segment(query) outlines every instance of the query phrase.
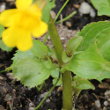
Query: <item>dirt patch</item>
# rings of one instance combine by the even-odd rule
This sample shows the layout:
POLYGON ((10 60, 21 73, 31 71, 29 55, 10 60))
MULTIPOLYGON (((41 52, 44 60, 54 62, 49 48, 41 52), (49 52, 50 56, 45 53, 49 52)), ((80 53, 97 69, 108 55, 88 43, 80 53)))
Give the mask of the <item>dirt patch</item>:
MULTIPOLYGON (((39 92, 36 88, 34 88, 30 89, 26 87, 23 86, 20 82, 15 80, 12 75, 10 71, 10 73, 5 73, 5 72, 0 75, 0 110, 34 110, 35 106, 37 106, 41 100, 52 86, 52 78, 48 79, 45 84, 39 92)), ((110 110, 110 79, 105 79, 101 84, 95 80, 92 81, 96 88, 93 92, 93 90, 90 90, 82 91, 76 102, 76 106, 77 110, 110 110)), ((74 33, 80 29, 85 25, 91 22, 97 21, 108 20, 110 19, 109 17, 104 16, 100 17, 96 16, 94 18, 89 15, 90 14, 82 15, 79 12, 79 8, 83 1, 85 0, 70 0, 70 1, 62 13, 63 18, 70 14, 72 11, 76 11, 77 12, 74 17, 73 17, 69 20, 63 23, 62 27, 59 28, 61 29, 59 32, 63 41, 64 45, 66 41, 72 37, 74 33), (67 33, 65 33, 61 32, 63 31, 67 33), (63 34, 63 35, 60 34, 64 33, 63 34), (69 23, 70 25, 67 24, 69 23)), ((61 99, 62 94, 61 91, 57 91, 59 90, 59 87, 56 87, 54 91, 52 93, 46 100, 45 102, 39 110, 61 110, 62 102, 62 97, 61 99)), ((11 52, 8 53, 1 50, 0 51, 0 70, 4 70, 7 67, 12 63, 11 58, 12 58, 15 51, 11 52)), ((13 3, 6 0, 2 0, 0 3, 5 3, 6 9, 15 7, 13 3)), ((58 11, 64 2, 66 0, 57 0, 56 2, 57 6, 54 10, 55 12, 59 12, 58 11)), ((87 4, 88 2, 90 6, 92 6, 89 0, 86 0, 87 4)), ((95 9, 95 13, 97 13, 96 11, 95 9)))

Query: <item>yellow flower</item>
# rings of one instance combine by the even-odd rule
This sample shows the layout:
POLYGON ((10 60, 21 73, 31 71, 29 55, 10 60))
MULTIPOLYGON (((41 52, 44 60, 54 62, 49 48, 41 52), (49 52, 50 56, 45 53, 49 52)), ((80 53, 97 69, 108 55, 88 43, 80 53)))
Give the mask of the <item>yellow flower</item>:
POLYGON ((0 15, 0 24, 1 24, 8 28, 3 32, 2 37, 2 39, 7 46, 12 47, 17 47, 19 50, 24 51, 29 50, 32 46, 33 45, 32 40, 32 36, 37 37, 39 37, 43 35, 47 30, 47 24, 45 23, 41 20, 42 14, 41 10, 36 4, 32 4, 32 1, 34 0, 16 0, 16 9, 11 9, 3 11, 0 15))

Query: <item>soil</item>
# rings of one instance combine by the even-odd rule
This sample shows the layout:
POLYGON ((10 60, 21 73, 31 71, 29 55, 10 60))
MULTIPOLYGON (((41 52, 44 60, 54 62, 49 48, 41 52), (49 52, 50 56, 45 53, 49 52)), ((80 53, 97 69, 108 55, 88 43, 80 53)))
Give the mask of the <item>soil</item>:
MULTIPOLYGON (((25 87, 18 81, 16 81, 13 77, 11 72, 2 72, 4 73, 0 74, 0 110, 34 110, 35 106, 37 106, 41 100, 52 86, 52 78, 48 79, 45 84, 43 86, 41 90, 39 90, 35 88, 30 89, 26 87, 25 87)), ((79 110, 110 110, 110 79, 104 79, 101 84, 95 80, 90 81, 96 86, 95 90, 88 90, 82 91, 77 100, 76 101, 76 109, 79 110)), ((93 18, 89 16, 91 15, 83 15, 81 16, 78 10, 81 3, 85 1, 85 0, 70 0, 66 7, 63 11, 62 14, 63 18, 69 14, 73 11, 77 11, 77 14, 73 17, 67 21, 63 23, 63 29, 66 28, 64 29, 73 35, 68 35, 64 36, 66 34, 64 33, 61 38, 63 39, 64 43, 71 37, 72 37, 75 32, 80 29, 87 24, 91 22, 105 20, 109 20, 110 18, 105 16, 101 16, 101 17, 96 16, 93 18)), ((54 91, 51 94, 46 100, 42 106, 39 110, 61 110, 62 104, 62 100, 61 95, 62 97, 62 92, 60 87, 56 87, 54 91)), ((0 71, 4 70, 7 67, 12 64, 11 57, 12 59, 14 52, 15 54, 15 50, 14 50, 11 52, 5 52, 1 50, 0 51, 0 71)), ((13 3, 12 4, 13 0, 1 0, 0 3, 5 3, 6 5, 6 9, 15 7, 13 3)), ((66 0, 57 0, 56 3, 57 4, 55 9, 54 10, 56 14, 64 2, 66 0)), ((91 5, 89 0, 86 0, 86 2, 87 2, 91 5)), ((62 31, 58 32, 61 33, 62 33, 62 31)), ((96 10, 95 11, 97 14, 96 10)))

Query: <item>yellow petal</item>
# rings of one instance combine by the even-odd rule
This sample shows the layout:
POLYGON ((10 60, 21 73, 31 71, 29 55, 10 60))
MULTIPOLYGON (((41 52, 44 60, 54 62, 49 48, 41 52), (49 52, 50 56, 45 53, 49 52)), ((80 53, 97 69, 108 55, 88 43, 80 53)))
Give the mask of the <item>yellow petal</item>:
POLYGON ((26 30, 32 32, 33 28, 37 25, 38 25, 40 21, 41 21, 39 17, 37 17, 30 15, 24 13, 21 18, 22 19, 18 21, 20 22, 16 23, 17 25, 15 26, 22 28, 24 30, 26 30), (22 22, 21 23, 21 21, 22 21, 22 22))
POLYGON ((5 44, 9 47, 15 47, 16 45, 17 37, 13 35, 15 34, 13 30, 14 29, 9 28, 5 30, 2 35, 2 39, 5 44))
POLYGON ((17 48, 22 51, 26 51, 30 49, 31 49, 31 48, 33 45, 31 33, 27 32, 29 31, 23 30, 19 30, 17 42, 17 48))
POLYGON ((33 0, 16 0, 16 7, 19 9, 25 9, 29 8, 32 3, 33 0))
POLYGON ((32 38, 29 32, 25 30, 15 27, 11 27, 13 28, 9 28, 4 31, 2 37, 3 42, 8 46, 11 47, 17 47, 19 50, 24 51, 29 50, 32 46, 33 45, 32 42, 32 38))
POLYGON ((33 30, 32 35, 35 37, 40 37, 46 32, 47 32, 48 27, 47 24, 41 21, 40 22, 37 26, 36 24, 36 26, 33 30))
POLYGON ((6 10, 1 13, 0 16, 0 24, 1 24, 6 27, 11 26, 17 22, 18 22, 19 18, 20 18, 20 14, 19 14, 18 10, 14 9, 9 9, 11 10, 6 10))
POLYGON ((42 14, 42 10, 36 5, 38 4, 33 4, 33 6, 32 4, 28 10, 29 13, 33 15, 41 18, 42 14))

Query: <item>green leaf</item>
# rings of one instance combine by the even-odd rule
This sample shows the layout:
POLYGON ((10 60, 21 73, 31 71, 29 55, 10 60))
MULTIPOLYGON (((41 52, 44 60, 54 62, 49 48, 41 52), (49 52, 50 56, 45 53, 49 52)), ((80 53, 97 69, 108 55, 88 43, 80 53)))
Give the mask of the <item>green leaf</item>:
POLYGON ((74 78, 73 76, 73 87, 79 91, 83 90, 92 89, 94 90, 96 88, 94 86, 89 80, 85 79, 75 76, 74 78))
POLYGON ((23 53, 21 52, 22 53, 17 53, 13 59, 12 69, 13 71, 14 76, 19 80, 26 86, 33 87, 37 86, 41 84, 47 79, 48 79, 51 74, 54 70, 55 69, 56 69, 54 65, 53 66, 50 60, 41 60, 36 58, 32 55, 31 54, 29 55, 29 53, 24 53, 27 54, 28 54, 28 58, 26 54, 26 58, 25 55, 23 59, 23 57, 20 59, 20 56, 22 56, 21 54, 23 53), (16 59, 19 58, 18 60, 16 59))
POLYGON ((12 48, 6 46, 0 38, 0 47, 3 51, 7 51, 8 52, 12 50, 12 48))
POLYGON ((57 84, 55 85, 57 86, 61 86, 62 84, 62 77, 60 75, 59 70, 60 72, 59 68, 57 68, 53 71, 52 71, 51 75, 53 79, 53 81, 52 79, 53 85, 54 85, 58 79, 60 76, 60 78, 57 84))
MULTIPOLYGON (((26 86, 31 87, 29 88, 34 87, 40 85, 47 79, 48 79, 51 74, 56 74, 54 73, 58 74, 59 73, 57 65, 53 64, 49 58, 44 60, 44 59, 40 57, 40 58, 37 57, 35 53, 37 52, 33 51, 35 52, 32 51, 33 49, 30 50, 25 52, 17 51, 17 52, 13 58, 12 61, 13 59, 13 64, 11 66, 13 73, 14 76, 19 80, 26 86)), ((34 47, 37 45, 33 45, 35 46, 32 48, 36 49, 35 48, 37 49, 39 47, 34 47)), ((39 43, 38 40, 37 42, 39 43)))
POLYGON ((47 2, 46 6, 44 7, 42 12, 43 12, 42 20, 47 23, 48 23, 50 17, 50 13, 51 9, 55 7, 55 0, 46 0, 47 2))
POLYGON ((86 50, 81 52, 73 57, 71 61, 66 65, 65 66, 66 69, 71 71, 75 73, 78 76, 85 79, 96 79, 100 81, 105 78, 110 78, 110 62, 106 61, 99 53, 97 47, 93 45, 94 46, 92 46, 86 50))
POLYGON ((78 36, 71 38, 68 42, 66 47, 66 51, 67 55, 71 55, 69 56, 73 55, 73 54, 79 46, 82 40, 83 40, 82 36, 78 36))
POLYGON ((96 43, 101 55, 108 61, 110 61, 110 25, 109 27, 105 29, 102 33, 103 34, 98 34, 97 36, 96 43))
POLYGON ((83 40, 77 50, 70 62, 67 64, 65 64, 64 68, 61 70, 65 71, 63 70, 67 69, 73 72, 78 76, 85 79, 96 79, 100 81, 106 78, 110 78, 110 22, 108 21, 104 21, 100 22, 92 23, 84 27, 78 35, 83 37, 83 40))
POLYGON ((110 50, 109 52, 110 46, 110 22, 108 21, 101 21, 103 22, 99 22, 88 24, 90 25, 85 26, 84 30, 83 28, 82 31, 78 34, 81 36, 83 36, 83 40, 84 39, 80 46, 79 45, 78 51, 83 51, 85 50, 95 43, 96 43, 97 46, 100 52, 100 53, 105 59, 110 61, 110 50))
POLYGON ((91 0, 92 3, 96 9, 97 9, 98 13, 99 16, 104 15, 110 16, 110 0, 91 0))
POLYGON ((62 56, 62 61, 65 63, 69 62, 71 60, 72 56, 72 54, 70 53, 65 53, 68 51, 64 52, 66 51, 63 51, 62 56))
POLYGON ((106 31, 108 34, 110 26, 110 22, 108 21, 101 21, 99 22, 95 22, 87 25, 83 28, 79 34, 79 36, 82 36, 83 38, 83 42, 82 40, 80 47, 79 45, 78 51, 82 51, 88 48, 89 48, 90 45, 93 45, 91 44, 97 41, 96 38, 98 39, 99 36, 103 36, 103 38, 107 35, 108 37, 110 36, 106 34, 106 31), (104 36, 103 34, 104 32, 104 36))
POLYGON ((41 61, 37 59, 33 58, 26 58, 22 60, 21 60, 14 64, 12 66, 14 76, 19 80, 26 86, 33 87, 37 86, 41 84, 47 79, 48 79, 50 75, 52 70, 51 71, 51 67, 49 68, 45 65, 48 65, 49 62, 47 61, 48 62, 41 61))
POLYGON ((47 46, 42 43, 42 42, 38 40, 34 40, 33 43, 34 41, 34 45, 32 49, 31 50, 34 55, 39 58, 44 58, 48 56, 48 50, 47 46))
POLYGON ((58 80, 59 74, 59 68, 56 68, 56 69, 52 71, 51 75, 53 78, 57 78, 58 80))

